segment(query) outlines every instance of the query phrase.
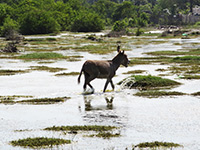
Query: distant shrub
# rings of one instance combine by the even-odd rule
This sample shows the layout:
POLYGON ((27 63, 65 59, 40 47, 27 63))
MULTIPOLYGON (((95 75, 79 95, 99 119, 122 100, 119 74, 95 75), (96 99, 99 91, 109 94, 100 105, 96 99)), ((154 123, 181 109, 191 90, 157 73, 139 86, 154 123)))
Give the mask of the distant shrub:
POLYGON ((195 23, 195 26, 198 27, 200 26, 200 21, 199 21, 195 23))
POLYGON ((124 20, 120 21, 116 21, 113 26, 112 31, 118 31, 116 32, 125 31, 128 25, 124 20))
POLYGON ((25 14, 24 15, 21 19, 20 22, 20 31, 21 33, 26 35, 37 34, 46 34, 50 33, 57 32, 60 30, 60 26, 57 22, 51 15, 51 14, 45 11, 39 10, 33 10, 25 14))
POLYGON ((129 18, 129 22, 128 26, 131 27, 135 27, 137 23, 137 19, 135 18, 129 18))
POLYGON ((144 31, 139 28, 137 28, 136 33, 135 32, 136 36, 140 36, 143 32, 144 31))
POLYGON ((19 27, 18 23, 9 17, 7 18, 6 18, 4 22, 2 27, 1 28, 1 36, 7 36, 9 34, 11 33, 9 32, 18 31, 19 27))
POLYGON ((75 19, 72 24, 71 27, 71 31, 76 32, 98 32, 104 29, 104 23, 102 19, 96 14, 92 13, 84 13, 86 12, 79 14, 75 19))

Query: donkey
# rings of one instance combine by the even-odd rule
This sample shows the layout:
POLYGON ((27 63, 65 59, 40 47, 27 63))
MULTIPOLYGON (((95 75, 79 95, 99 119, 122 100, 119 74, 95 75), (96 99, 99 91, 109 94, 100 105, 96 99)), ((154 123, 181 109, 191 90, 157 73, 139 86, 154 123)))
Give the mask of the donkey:
POLYGON ((78 83, 80 83, 80 79, 83 72, 85 77, 85 82, 83 86, 84 92, 86 89, 87 84, 92 90, 93 93, 94 91, 94 87, 89 83, 96 78, 100 78, 103 79, 103 78, 107 79, 106 83, 105 84, 103 92, 105 92, 109 82, 111 84, 113 91, 115 87, 114 86, 112 79, 114 77, 116 73, 116 71, 119 67, 121 65, 128 67, 129 61, 126 54, 124 53, 125 52, 120 50, 120 46, 118 45, 117 49, 118 53, 112 60, 87 60, 83 65, 80 73, 78 79, 78 83))

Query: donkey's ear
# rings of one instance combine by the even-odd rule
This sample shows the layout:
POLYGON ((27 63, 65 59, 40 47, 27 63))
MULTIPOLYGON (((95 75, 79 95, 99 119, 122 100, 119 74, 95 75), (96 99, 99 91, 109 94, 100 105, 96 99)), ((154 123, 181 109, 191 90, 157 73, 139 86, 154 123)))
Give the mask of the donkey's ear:
POLYGON ((120 45, 118 45, 117 47, 117 51, 119 54, 120 50, 120 45))

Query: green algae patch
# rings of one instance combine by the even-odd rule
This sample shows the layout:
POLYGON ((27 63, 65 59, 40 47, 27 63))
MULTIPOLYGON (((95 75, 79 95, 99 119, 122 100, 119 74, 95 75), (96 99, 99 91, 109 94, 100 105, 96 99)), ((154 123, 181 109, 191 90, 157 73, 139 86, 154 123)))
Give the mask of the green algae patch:
POLYGON ((100 138, 109 139, 115 137, 120 137, 120 134, 118 133, 112 134, 114 133, 106 132, 100 132, 97 134, 93 134, 88 136, 91 137, 96 137, 100 138))
POLYGON ((188 51, 157 51, 144 53, 144 54, 158 56, 162 56, 163 54, 163 56, 167 55, 171 56, 169 55, 173 56, 178 55, 198 55, 196 56, 200 55, 200 49, 192 49, 188 51))
POLYGON ((186 75, 179 77, 182 79, 189 79, 187 80, 192 79, 200 79, 200 75, 186 75))
POLYGON ((135 59, 131 59, 130 62, 129 66, 138 65, 144 65, 149 64, 152 62, 144 60, 137 58, 133 58, 135 59))
POLYGON ((63 59, 66 57, 64 55, 57 53, 50 52, 48 53, 41 53, 37 52, 39 53, 34 53, 26 54, 19 56, 16 58, 28 60, 30 59, 31 60, 32 59, 34 60, 37 59, 35 60, 40 59, 38 60, 43 59, 63 59))
POLYGON ((109 132, 111 131, 118 128, 119 127, 111 126, 107 126, 91 125, 86 125, 82 126, 58 126, 48 127, 43 130, 46 130, 51 131, 62 132, 67 133, 65 132, 72 134, 72 133, 74 134, 78 134, 78 132, 88 132, 87 134, 89 133, 89 135, 83 135, 85 137, 97 137, 107 139, 109 139, 113 137, 118 137, 121 135, 118 133, 114 133, 116 134, 109 132), (91 133, 92 131, 92 135, 91 133))
POLYGON ((71 98, 69 97, 64 97, 48 98, 41 98, 22 100, 17 100, 17 101, 13 98, 12 97, 8 99, 1 99, 1 96, 0 99, 0 104, 26 104, 39 105, 48 104, 52 104, 64 102, 69 99, 71 98))
POLYGON ((0 70, 0 76, 7 76, 19 74, 27 73, 30 71, 26 70, 11 70, 5 69, 7 70, 0 70))
POLYGON ((68 61, 72 61, 70 62, 76 61, 80 61, 80 58, 84 57, 82 56, 65 56, 59 53, 51 52, 34 52, 36 53, 25 54, 14 58, 17 58, 15 59, 31 60, 53 60, 62 59, 66 59, 68 61))
POLYGON ((183 55, 187 53, 187 52, 171 51, 156 51, 152 52, 143 53, 145 54, 158 56, 167 55, 183 55))
POLYGON ((45 148, 52 148, 50 147, 66 144, 70 144, 71 142, 72 141, 58 138, 54 138, 40 137, 35 137, 37 138, 32 138, 20 139, 15 141, 11 141, 10 144, 14 146, 19 146, 27 148, 32 148, 36 149, 45 148))
POLYGON ((162 56, 158 56, 156 57, 146 57, 134 58, 130 58, 130 64, 129 64, 130 66, 139 65, 145 65, 157 63, 168 64, 172 61, 172 58, 170 57, 162 56))
POLYGON ((37 105, 42 104, 52 104, 64 102, 69 99, 71 98, 69 97, 58 97, 54 98, 46 98, 34 99, 30 99, 26 100, 16 101, 16 103, 25 104, 33 104, 37 105))
POLYGON ((31 70, 44 71, 53 72, 57 72, 61 71, 66 70, 65 68, 61 68, 55 67, 57 68, 45 66, 30 66, 31 70))
POLYGON ((198 92, 193 93, 190 95, 196 96, 200 96, 200 91, 198 92))
POLYGON ((155 98, 167 96, 178 96, 187 95, 185 93, 173 91, 160 91, 154 90, 150 91, 151 90, 147 91, 144 91, 138 92, 135 94, 133 95, 139 96, 151 98, 155 98))
POLYGON ((79 72, 70 72, 68 73, 61 73, 54 75, 57 76, 74 76, 79 75, 79 72))
POLYGON ((172 59, 172 62, 179 63, 185 63, 196 64, 200 64, 200 56, 184 56, 182 57, 176 57, 172 59))
POLYGON ((58 126, 48 127, 43 130, 59 131, 93 131, 100 132, 112 130, 117 128, 118 127, 110 126, 104 126, 92 125, 86 126, 87 125, 83 126, 58 126))
POLYGON ((145 149, 149 148, 152 149, 167 148, 173 148, 182 147, 182 145, 176 143, 168 142, 160 142, 157 141, 153 142, 147 142, 141 143, 135 146, 134 145, 132 150, 134 150, 138 148, 141 149, 145 149))
POLYGON ((118 83, 120 85, 126 86, 130 88, 148 89, 161 88, 167 88, 175 86, 182 84, 178 82, 173 80, 168 79, 155 76, 147 75, 148 76, 142 75, 133 75, 125 79, 118 83), (132 80, 127 80, 130 78, 132 80))
POLYGON ((140 74, 146 72, 146 70, 131 70, 133 71, 129 71, 125 73, 122 74, 140 74))
POLYGON ((14 104, 17 102, 13 101, 20 98, 33 98, 33 96, 29 96, 17 95, 13 95, 11 96, 0 96, 0 104, 14 104))
POLYGON ((87 45, 85 46, 73 48, 77 51, 88 52, 94 54, 106 54, 110 53, 114 51, 116 51, 116 47, 109 45, 87 45))

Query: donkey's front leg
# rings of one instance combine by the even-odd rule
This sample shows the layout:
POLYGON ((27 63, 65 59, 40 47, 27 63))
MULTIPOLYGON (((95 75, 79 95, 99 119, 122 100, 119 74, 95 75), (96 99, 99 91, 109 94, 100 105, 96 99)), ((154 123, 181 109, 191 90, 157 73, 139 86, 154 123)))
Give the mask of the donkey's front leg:
POLYGON ((110 82, 110 78, 109 80, 108 78, 105 84, 103 92, 105 92, 109 82, 110 82))
POLYGON ((113 91, 114 91, 115 87, 111 78, 110 81, 113 91))

